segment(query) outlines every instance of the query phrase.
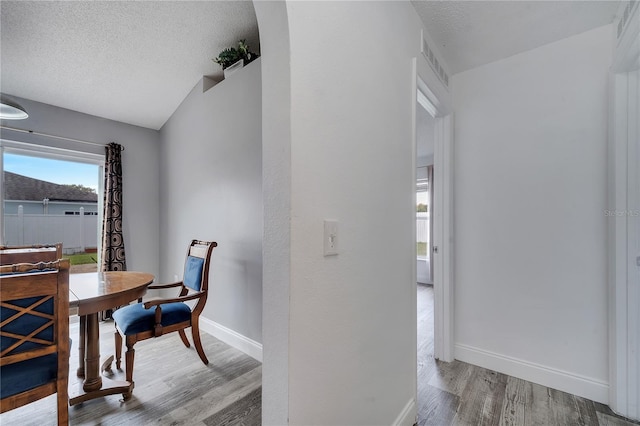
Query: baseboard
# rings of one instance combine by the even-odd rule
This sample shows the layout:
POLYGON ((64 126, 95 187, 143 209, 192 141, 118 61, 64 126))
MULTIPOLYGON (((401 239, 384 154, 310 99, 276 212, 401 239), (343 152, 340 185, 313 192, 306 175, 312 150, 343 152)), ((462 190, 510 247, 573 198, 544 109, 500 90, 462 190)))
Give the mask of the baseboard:
POLYGON ((405 406, 394 422, 391 424, 394 426, 412 426, 416 424, 417 418, 417 412, 416 401, 412 398, 405 406))
POLYGON ((262 363, 262 344, 259 343, 240 334, 235 331, 224 326, 216 322, 201 316, 199 322, 201 330, 206 332, 229 345, 241 351, 262 363))
POLYGON ((461 344, 455 344, 455 359, 522 379, 555 389, 576 395, 605 404, 609 404, 609 383, 592 378, 583 376, 519 359, 461 344))

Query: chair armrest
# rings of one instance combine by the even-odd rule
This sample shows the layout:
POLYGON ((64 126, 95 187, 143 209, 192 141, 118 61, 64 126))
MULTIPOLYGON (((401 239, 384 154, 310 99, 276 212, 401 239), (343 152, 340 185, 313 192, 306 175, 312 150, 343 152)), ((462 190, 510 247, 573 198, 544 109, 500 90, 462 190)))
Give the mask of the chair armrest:
POLYGON ((182 286, 182 281, 177 282, 168 284, 158 284, 156 285, 152 284, 148 286, 147 285, 147 289, 162 289, 171 288, 175 287, 182 286))
POLYGON ((145 309, 149 309, 153 306, 157 306, 162 304, 180 302, 185 302, 183 301, 198 299, 206 293, 200 292, 197 293, 194 293, 190 295, 182 296, 174 298, 164 299, 159 299, 148 301, 143 303, 145 309))

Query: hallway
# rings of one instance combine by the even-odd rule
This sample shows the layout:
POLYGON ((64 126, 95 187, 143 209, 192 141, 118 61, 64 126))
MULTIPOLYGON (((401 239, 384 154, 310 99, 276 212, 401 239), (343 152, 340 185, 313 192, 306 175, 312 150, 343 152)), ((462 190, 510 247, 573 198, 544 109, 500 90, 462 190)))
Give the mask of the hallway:
POLYGON ((637 424, 615 415, 608 406, 530 382, 458 361, 447 363, 436 361, 433 356, 433 286, 418 284, 417 294, 418 314, 418 425, 523 425, 599 425, 624 426, 637 424))

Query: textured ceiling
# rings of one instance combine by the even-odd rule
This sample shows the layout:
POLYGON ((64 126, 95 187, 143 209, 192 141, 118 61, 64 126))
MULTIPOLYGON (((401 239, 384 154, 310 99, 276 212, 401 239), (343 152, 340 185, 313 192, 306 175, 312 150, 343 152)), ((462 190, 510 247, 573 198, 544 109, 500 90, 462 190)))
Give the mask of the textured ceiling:
POLYGON ((430 35, 442 54, 451 74, 457 73, 562 39, 613 22, 620 1, 427 1, 413 0, 414 7, 424 23, 430 35))
POLYGON ((159 130, 202 76, 206 75, 221 80, 221 67, 211 61, 222 49, 236 44, 239 39, 246 39, 253 51, 259 51, 258 29, 253 3, 249 1, 16 1, 1 0, 0 5, 1 24, 0 31, 0 92, 123 122, 159 130))
MULTIPOLYGON (((254 51, 259 51, 259 35, 253 4, 249 1, 12 1, 0 0, 0 92, 144 127, 159 129, 204 74, 221 80, 221 68, 210 60, 222 50, 245 37, 254 51)), ((510 56, 611 22, 618 7, 618 1, 422 1, 414 0, 414 6, 443 55, 451 74, 510 56)))

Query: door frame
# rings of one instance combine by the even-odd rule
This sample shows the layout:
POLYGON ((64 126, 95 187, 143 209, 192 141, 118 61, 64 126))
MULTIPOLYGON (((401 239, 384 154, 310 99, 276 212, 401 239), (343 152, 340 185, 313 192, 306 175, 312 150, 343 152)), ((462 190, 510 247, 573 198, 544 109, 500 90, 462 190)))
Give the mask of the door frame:
POLYGON ((614 411, 626 417, 640 420, 640 360, 637 355, 640 350, 640 342, 637 338, 640 333, 640 292, 638 288, 639 272, 636 258, 640 253, 640 227, 638 215, 640 211, 639 183, 640 171, 640 125, 637 119, 640 109, 640 8, 637 3, 622 2, 614 28, 619 29, 610 77, 610 93, 608 161, 608 208, 605 212, 608 230, 609 334, 609 404, 614 411))
MULTIPOLYGON (((453 239, 453 116, 450 96, 424 57, 420 56, 412 59, 412 107, 413 139, 412 184, 413 200, 412 211, 413 235, 416 235, 415 207, 416 157, 417 138, 416 134, 417 94, 419 90, 432 105, 435 111, 434 150, 434 184, 430 186, 434 192, 434 207, 431 215, 434 225, 434 231, 431 237, 431 245, 438 248, 438 252, 434 254, 431 266, 434 272, 433 280, 434 288, 434 355, 436 359, 448 362, 454 361, 454 325, 453 258, 454 254, 453 239)), ((414 245, 413 282, 416 287, 414 293, 413 314, 414 322, 415 350, 417 358, 417 287, 415 242, 414 245)))

